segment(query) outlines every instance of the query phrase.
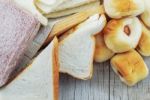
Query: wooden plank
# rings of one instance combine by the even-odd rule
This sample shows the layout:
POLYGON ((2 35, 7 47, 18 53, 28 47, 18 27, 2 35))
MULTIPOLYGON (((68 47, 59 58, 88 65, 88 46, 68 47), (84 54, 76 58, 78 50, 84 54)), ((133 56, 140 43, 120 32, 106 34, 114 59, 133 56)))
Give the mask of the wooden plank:
POLYGON ((94 74, 92 79, 90 80, 84 81, 73 78, 67 75, 61 74, 60 77, 60 100, 109 100, 109 62, 105 62, 107 63, 100 63, 102 64, 95 63, 94 66, 94 74))

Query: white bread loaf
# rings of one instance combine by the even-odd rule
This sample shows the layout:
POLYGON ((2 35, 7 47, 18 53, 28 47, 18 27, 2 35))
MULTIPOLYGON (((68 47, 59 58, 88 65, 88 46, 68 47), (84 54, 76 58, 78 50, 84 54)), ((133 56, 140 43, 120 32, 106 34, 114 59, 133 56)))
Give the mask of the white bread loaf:
POLYGON ((67 73, 79 79, 87 79, 91 78, 93 71, 93 61, 95 46, 95 40, 94 35, 98 33, 102 30, 105 25, 106 21, 106 19, 104 15, 101 15, 101 17, 97 14, 91 17, 87 20, 76 27, 74 29, 73 33, 72 33, 64 39, 59 43, 59 50, 58 56, 59 54, 60 67, 60 71, 64 73, 67 73))
POLYGON ((134 50, 130 50, 130 51, 120 54, 115 55, 111 60, 111 64, 114 71, 120 78, 122 82, 123 82, 129 86, 133 86, 134 85, 138 82, 144 79, 148 76, 149 71, 148 68, 143 59, 138 53, 138 52, 134 50))
POLYGON ((59 75, 58 58, 57 59, 58 42, 56 38, 45 48, 34 60, 33 63, 29 66, 19 75, 9 84, 5 87, 0 90, 0 100, 58 100, 58 89, 59 75))
POLYGON ((104 39, 106 44, 108 48, 112 50, 112 51, 116 53, 120 53, 128 51, 134 48, 136 48, 141 37, 142 31, 142 26, 138 18, 136 17, 127 17, 129 18, 118 19, 114 19, 110 20, 104 29, 103 34, 104 32, 104 39))
POLYGON ((144 5, 144 1, 142 0, 104 0, 104 7, 106 12, 109 17, 114 18, 121 18, 129 16, 131 17, 139 15, 143 12, 144 12, 145 7, 144 5))

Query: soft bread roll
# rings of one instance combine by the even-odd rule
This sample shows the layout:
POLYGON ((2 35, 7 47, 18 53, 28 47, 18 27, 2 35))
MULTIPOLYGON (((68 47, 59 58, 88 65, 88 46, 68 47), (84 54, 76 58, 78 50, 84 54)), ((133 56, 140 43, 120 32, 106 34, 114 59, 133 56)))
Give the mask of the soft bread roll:
POLYGON ((144 9, 145 9, 143 0, 104 0, 104 6, 105 10, 109 17, 114 18, 120 18, 128 16, 136 16, 142 13, 143 11, 144 13, 144 9))
POLYGON ((149 3, 150 5, 150 0, 143 0, 145 3, 145 10, 143 14, 142 12, 141 18, 145 25, 148 25, 146 26, 150 28, 150 8, 149 3))
POLYGON ((111 63, 112 67, 116 74, 120 77, 121 81, 128 85, 128 86, 132 86, 136 84, 138 82, 142 80, 148 76, 149 71, 144 61, 140 55, 134 50, 133 50, 120 54, 118 54, 111 59, 111 63))
POLYGON ((27 10, 33 14, 39 21, 40 22, 42 22, 40 23, 46 26, 48 23, 48 19, 39 12, 37 8, 36 8, 34 4, 34 0, 15 0, 13 1, 21 7, 27 10))
POLYGON ((9 84, 5 87, 0 90, 0 99, 3 100, 58 100, 58 89, 59 75, 58 58, 58 54, 57 56, 58 50, 58 42, 56 38, 55 38, 47 48, 42 51, 35 59, 32 64, 28 67, 17 77, 9 84))
POLYGON ((48 37, 45 42, 44 45, 46 45, 52 40, 54 36, 58 36, 65 32, 73 27, 74 27, 78 24, 84 21, 90 17, 91 16, 95 14, 100 14, 104 13, 104 11, 103 6, 95 6, 95 7, 88 9, 88 12, 87 10, 85 11, 80 12, 64 18, 58 21, 54 26, 48 37))
POLYGON ((110 20, 104 29, 103 34, 104 32, 104 36, 105 42, 108 48, 112 50, 113 52, 118 53, 125 52, 131 49, 136 47, 137 46, 141 36, 142 32, 142 27, 140 22, 138 18, 134 17, 128 17, 130 18, 118 19, 119 20, 115 19, 110 20))
POLYGON ((84 11, 87 11, 91 9, 95 9, 96 7, 96 9, 100 6, 100 2, 98 1, 94 2, 92 2, 84 5, 72 8, 59 11, 48 13, 50 14, 43 14, 48 18, 56 18, 69 15, 84 11))
POLYGON ((110 49, 108 49, 104 41, 103 34, 104 33, 100 33, 95 36, 96 38, 96 45, 94 59, 96 62, 103 62, 108 60, 114 55, 114 51, 113 53, 110 49))
POLYGON ((138 45, 137 49, 140 54, 144 56, 150 56, 150 31, 143 23, 142 26, 142 35, 138 45))
POLYGON ((98 14, 91 17, 87 20, 79 25, 75 28, 74 29, 73 33, 72 33, 64 39, 59 43, 59 54, 60 66, 60 70, 61 72, 70 74, 70 75, 79 79, 87 79, 91 78, 93 71, 93 61, 95 46, 95 39, 93 35, 94 35, 101 31, 105 25, 106 21, 106 19, 104 15, 103 14, 100 18, 98 14))

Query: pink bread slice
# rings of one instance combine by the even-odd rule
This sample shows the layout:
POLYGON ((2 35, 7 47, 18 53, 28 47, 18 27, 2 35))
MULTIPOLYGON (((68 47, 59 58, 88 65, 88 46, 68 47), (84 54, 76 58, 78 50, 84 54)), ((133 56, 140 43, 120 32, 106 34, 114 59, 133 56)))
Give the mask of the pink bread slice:
POLYGON ((30 13, 25 10, 18 7, 10 0, 0 0, 0 87, 6 84, 11 74, 16 68, 16 66, 22 57, 22 56, 27 48, 29 43, 32 42, 32 41, 36 34, 39 28, 40 24, 38 20, 30 13))

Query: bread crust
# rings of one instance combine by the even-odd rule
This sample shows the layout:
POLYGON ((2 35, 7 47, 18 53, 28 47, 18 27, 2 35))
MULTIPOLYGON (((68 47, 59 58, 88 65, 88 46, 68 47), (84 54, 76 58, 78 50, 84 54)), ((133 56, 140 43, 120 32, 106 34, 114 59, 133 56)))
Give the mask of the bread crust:
POLYGON ((53 58, 53 70, 52 68, 53 72, 53 78, 54 82, 53 80, 54 90, 53 88, 54 94, 54 100, 59 100, 59 65, 58 52, 58 41, 56 37, 55 37, 53 41, 54 42, 53 55, 52 54, 53 58))

